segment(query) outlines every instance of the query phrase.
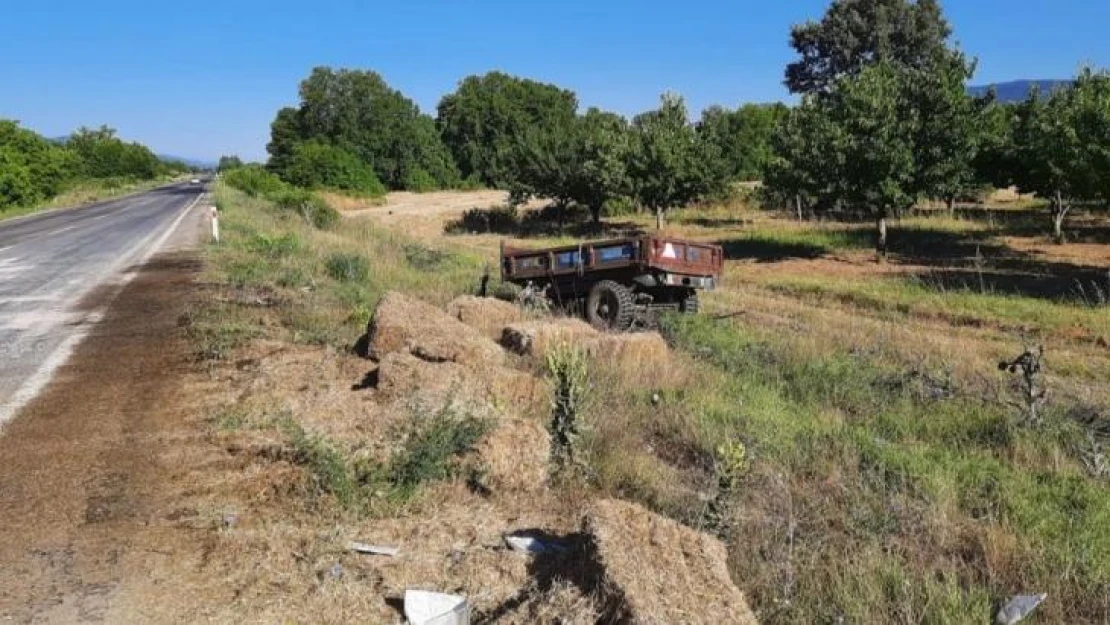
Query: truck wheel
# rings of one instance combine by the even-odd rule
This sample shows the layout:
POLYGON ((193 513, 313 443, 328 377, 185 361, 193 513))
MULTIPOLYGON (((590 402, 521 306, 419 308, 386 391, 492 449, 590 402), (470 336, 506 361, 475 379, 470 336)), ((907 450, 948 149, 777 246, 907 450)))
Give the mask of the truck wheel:
POLYGON ((697 314, 699 310, 699 299, 696 291, 692 291, 686 298, 681 301, 680 306, 681 312, 688 314, 697 314))
POLYGON ((598 282, 590 291, 586 303, 586 317, 591 324, 599 329, 623 331, 630 328, 633 320, 634 312, 634 303, 631 290, 624 286, 613 281, 606 280, 598 282))

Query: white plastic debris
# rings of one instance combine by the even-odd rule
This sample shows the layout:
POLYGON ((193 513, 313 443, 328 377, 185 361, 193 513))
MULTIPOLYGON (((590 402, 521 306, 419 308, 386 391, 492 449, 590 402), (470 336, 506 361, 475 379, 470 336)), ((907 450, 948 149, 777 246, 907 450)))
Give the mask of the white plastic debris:
POLYGON ((399 548, 393 547, 373 545, 359 542, 351 542, 349 546, 350 550, 363 554, 380 555, 392 557, 396 557, 399 553, 399 548))
POLYGON ((534 554, 554 551, 559 552, 567 550, 564 546, 557 543, 542 540, 533 536, 508 534, 504 536, 504 540, 509 547, 515 551, 534 554))
POLYGON ((1035 595, 1017 595, 1013 597, 999 610, 995 620, 998 625, 1014 625, 1019 622, 1032 613, 1035 608, 1047 598, 1047 594, 1043 593, 1035 595))
POLYGON ((465 597, 428 591, 410 589, 405 591, 404 602, 404 614, 410 625, 469 625, 469 606, 465 597))

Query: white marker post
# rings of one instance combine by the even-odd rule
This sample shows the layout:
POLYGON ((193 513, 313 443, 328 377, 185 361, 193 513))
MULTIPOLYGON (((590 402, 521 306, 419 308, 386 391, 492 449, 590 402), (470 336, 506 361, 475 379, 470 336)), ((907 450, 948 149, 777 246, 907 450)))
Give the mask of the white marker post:
POLYGON ((212 236, 214 242, 219 243, 219 232, 218 215, 218 211, 216 206, 212 206, 210 209, 211 220, 212 236))

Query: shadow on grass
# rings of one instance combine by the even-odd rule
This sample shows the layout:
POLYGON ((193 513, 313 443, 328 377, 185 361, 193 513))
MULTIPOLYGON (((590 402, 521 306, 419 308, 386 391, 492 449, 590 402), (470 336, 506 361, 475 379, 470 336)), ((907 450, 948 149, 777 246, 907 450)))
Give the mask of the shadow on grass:
POLYGON ((521 211, 512 207, 497 206, 486 209, 474 209, 466 211, 461 218, 445 225, 444 229, 447 234, 498 234, 520 238, 548 238, 555 237, 604 238, 638 236, 645 232, 641 225, 631 222, 607 221, 595 224, 583 207, 573 206, 563 209, 552 205, 536 210, 521 211))
POLYGON ((1110 278, 1106 270, 1060 263, 1036 263, 1030 265, 1027 270, 1002 270, 991 268, 980 271, 973 268, 936 268, 913 275, 910 279, 926 288, 940 293, 955 292, 967 292, 991 295, 1015 295, 1072 304, 1091 305, 1110 305, 1110 278))

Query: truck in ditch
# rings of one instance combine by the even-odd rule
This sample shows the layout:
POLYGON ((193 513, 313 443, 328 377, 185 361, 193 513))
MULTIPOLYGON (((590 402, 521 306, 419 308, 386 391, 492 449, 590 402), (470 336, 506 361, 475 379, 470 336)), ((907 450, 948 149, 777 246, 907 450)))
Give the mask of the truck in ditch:
POLYGON ((699 290, 713 290, 719 283, 724 260, 723 249, 718 245, 654 235, 642 236, 538 249, 517 249, 501 245, 501 277, 503 282, 513 283, 534 292, 543 292, 554 305, 579 311, 594 327, 621 332, 639 325, 651 325, 660 311, 696 313, 699 307, 699 290))

